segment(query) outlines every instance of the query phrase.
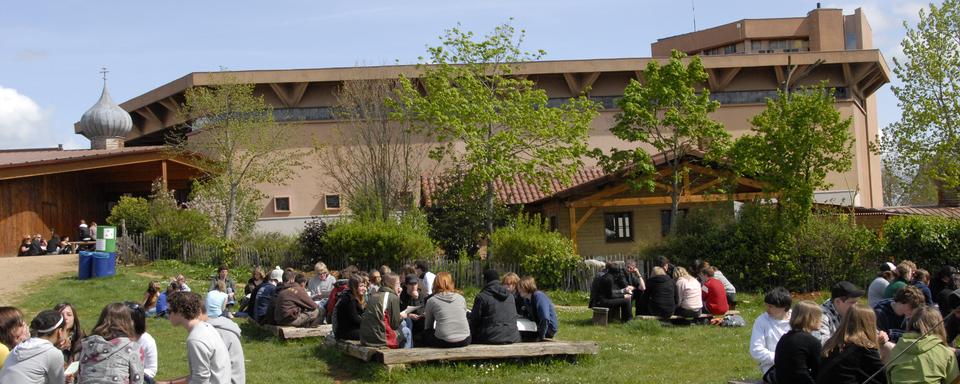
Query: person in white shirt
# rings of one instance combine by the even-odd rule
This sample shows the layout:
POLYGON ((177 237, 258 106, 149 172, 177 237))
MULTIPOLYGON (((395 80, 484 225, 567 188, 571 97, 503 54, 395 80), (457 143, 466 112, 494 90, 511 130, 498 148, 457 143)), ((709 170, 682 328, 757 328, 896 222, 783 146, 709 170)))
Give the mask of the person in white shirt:
POLYGON ((425 288, 427 295, 432 294, 432 289, 433 285, 436 275, 429 271, 429 263, 423 260, 420 260, 415 263, 416 272, 419 277, 421 281, 421 286, 425 288))
POLYGON ((214 326, 201 320, 204 305, 203 300, 198 294, 190 292, 176 292, 169 300, 169 318, 172 325, 182 327, 189 331, 186 341, 187 357, 190 373, 188 377, 166 382, 156 382, 163 384, 177 384, 187 382, 191 384, 228 384, 232 382, 231 364, 229 352, 222 338, 214 326))
POLYGON ((790 311, 792 300, 789 291, 782 287, 777 287, 769 291, 764 298, 766 309, 754 322, 749 347, 750 356, 758 362, 761 374, 765 374, 773 367, 776 347, 781 337, 790 330, 790 311))
POLYGON ((131 318, 133 322, 137 340, 135 341, 140 345, 144 361, 143 363, 145 383, 152 383, 158 372, 158 352, 156 340, 146 330, 146 315, 142 307, 137 303, 127 301, 125 303, 130 312, 131 318))

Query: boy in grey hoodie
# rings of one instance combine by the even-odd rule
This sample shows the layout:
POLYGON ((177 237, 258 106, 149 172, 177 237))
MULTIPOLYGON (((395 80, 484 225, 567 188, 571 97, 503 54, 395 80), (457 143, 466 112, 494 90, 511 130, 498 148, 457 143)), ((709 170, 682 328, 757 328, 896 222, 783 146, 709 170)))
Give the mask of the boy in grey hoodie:
POLYGON ((216 317, 218 318, 207 319, 206 322, 214 326, 223 340, 229 353, 231 366, 231 382, 234 384, 245 384, 245 367, 244 354, 241 342, 240 343, 241 330, 237 324, 232 320, 224 317, 216 317))
MULTIPOLYGON (((187 381, 192 384, 230 384, 232 375, 231 370, 230 355, 224 342, 216 330, 214 326, 201 320, 203 301, 198 294, 187 292, 178 292, 171 295, 169 305, 170 321, 172 325, 183 327, 190 332, 186 340, 187 355, 190 374, 187 381)), ((171 382, 180 382, 184 379, 178 379, 171 382)))
POLYGON ((31 330, 36 336, 21 343, 12 350, 4 363, 3 368, 0 372, 0 383, 7 384, 61 384, 65 382, 63 353, 56 345, 66 338, 65 328, 66 324, 62 316, 58 311, 47 310, 38 314, 32 321, 30 326, 31 330))

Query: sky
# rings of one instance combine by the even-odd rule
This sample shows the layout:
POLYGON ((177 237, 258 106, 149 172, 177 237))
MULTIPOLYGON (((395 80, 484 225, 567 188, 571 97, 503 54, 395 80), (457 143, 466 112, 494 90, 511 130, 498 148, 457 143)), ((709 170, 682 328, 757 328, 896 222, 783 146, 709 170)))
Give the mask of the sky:
MULTIPOLYGON (((545 60, 635 57, 650 57, 650 44, 660 38, 694 31, 694 21, 699 30, 747 18, 800 17, 816 7, 817 1, 715 0, 643 0, 621 1, 519 0, 295 1, 279 0, 269 1, 44 1, 6 0, 0 16, 0 149, 42 147, 86 148, 90 142, 73 132, 73 124, 98 100, 102 85, 100 67, 108 67, 108 87, 115 103, 126 101, 187 74, 198 71, 313 68, 415 63, 446 29, 460 25, 483 36, 504 21, 526 31, 525 50, 546 50, 545 60)), ((919 10, 927 5, 926 1, 898 0, 822 1, 823 7, 845 9, 845 15, 862 6, 874 33, 874 45, 880 49, 892 69, 894 57, 903 57, 899 45, 904 34, 903 21, 915 26, 919 10)), ((899 119, 900 110, 888 84, 878 91, 878 118, 881 128, 899 119)))

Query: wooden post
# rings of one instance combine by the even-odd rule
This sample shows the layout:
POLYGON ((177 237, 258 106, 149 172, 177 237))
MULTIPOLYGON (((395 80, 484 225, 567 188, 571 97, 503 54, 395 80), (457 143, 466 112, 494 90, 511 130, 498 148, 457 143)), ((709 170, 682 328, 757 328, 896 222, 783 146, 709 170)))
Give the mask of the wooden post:
POLYGON ((161 164, 161 179, 164 190, 166 190, 168 184, 167 161, 162 159, 161 164))
POLYGON ((576 207, 569 207, 570 233, 570 237, 573 243, 574 252, 578 252, 577 239, 577 233, 578 229, 576 217, 576 207))

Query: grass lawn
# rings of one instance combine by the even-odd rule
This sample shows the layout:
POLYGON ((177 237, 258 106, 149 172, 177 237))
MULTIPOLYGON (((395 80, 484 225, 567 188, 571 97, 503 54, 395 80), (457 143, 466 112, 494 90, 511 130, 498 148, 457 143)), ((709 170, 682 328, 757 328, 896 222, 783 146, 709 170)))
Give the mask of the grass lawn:
MULTIPOLYGON (((742 303, 738 308, 751 325, 741 328, 724 328, 708 326, 674 327, 661 325, 655 321, 636 321, 623 325, 617 324, 604 328, 591 326, 591 314, 585 306, 587 294, 558 292, 551 295, 558 306, 575 305, 579 308, 559 308, 558 315, 561 323, 558 338, 566 340, 594 340, 600 343, 600 354, 575 361, 559 360, 494 361, 430 364, 418 366, 402 371, 387 372, 323 347, 319 339, 281 342, 243 320, 237 320, 242 329, 248 382, 253 384, 306 382, 325 383, 348 381, 406 383, 443 382, 500 383, 507 377, 512 382, 537 383, 599 382, 609 383, 724 383, 730 379, 759 378, 757 368, 747 351, 752 321, 761 312, 762 298, 755 295, 737 294, 742 303)), ((116 277, 80 281, 71 276, 47 280, 34 285, 17 303, 30 320, 38 312, 65 300, 76 305, 84 330, 91 330, 103 306, 111 302, 125 300, 140 301, 149 280, 167 281, 178 272, 187 276, 189 285, 196 291, 204 291, 214 270, 170 262, 162 262, 149 266, 120 268, 116 277)), ((186 375, 185 329, 172 327, 167 320, 149 319, 148 330, 157 340, 159 351, 159 379, 165 379, 186 375)), ((465 293, 470 304, 477 290, 469 289, 465 293)))

